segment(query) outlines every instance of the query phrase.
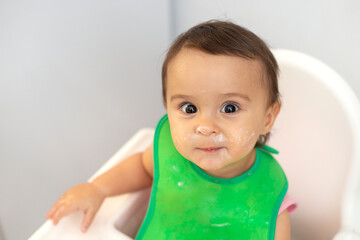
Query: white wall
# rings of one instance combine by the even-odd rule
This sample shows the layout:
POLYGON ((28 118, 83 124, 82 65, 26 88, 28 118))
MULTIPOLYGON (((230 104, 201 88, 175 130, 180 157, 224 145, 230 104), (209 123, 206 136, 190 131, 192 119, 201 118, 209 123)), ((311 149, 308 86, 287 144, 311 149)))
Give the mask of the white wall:
POLYGON ((169 44, 169 28, 168 2, 164 0, 147 1, 115 0, 96 1, 92 0, 59 1, 37 0, 2 0, 0 4, 0 223, 7 239, 27 239, 45 220, 45 214, 60 194, 72 185, 86 180, 128 139, 141 127, 153 127, 164 112, 162 105, 160 69, 163 55, 169 44))
POLYGON ((319 59, 324 62, 340 74, 345 79, 355 92, 358 98, 360 98, 360 70, 359 66, 360 58, 360 1, 356 0, 305 0, 299 1, 277 0, 256 0, 252 1, 240 0, 185 0, 179 1, 173 0, 173 7, 175 14, 175 34, 185 31, 190 27, 201 22, 213 19, 229 19, 249 29, 261 37, 273 48, 286 48, 300 51, 311 55, 319 59))

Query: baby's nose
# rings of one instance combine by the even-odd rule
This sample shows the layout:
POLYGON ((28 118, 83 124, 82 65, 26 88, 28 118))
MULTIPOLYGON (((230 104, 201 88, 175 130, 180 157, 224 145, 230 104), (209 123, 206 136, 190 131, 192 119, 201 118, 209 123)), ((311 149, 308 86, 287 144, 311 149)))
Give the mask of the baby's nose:
POLYGON ((199 126, 196 130, 197 133, 205 135, 209 135, 213 132, 210 128, 203 126, 199 126))
POLYGON ((196 134, 200 134, 206 136, 208 136, 212 134, 216 134, 220 131, 219 127, 216 122, 216 116, 210 113, 202 113, 197 119, 195 127, 196 127, 195 130, 196 134))
POLYGON ((198 134, 201 134, 207 136, 208 136, 214 133, 216 134, 218 131, 215 126, 198 126, 196 130, 197 135, 198 134))

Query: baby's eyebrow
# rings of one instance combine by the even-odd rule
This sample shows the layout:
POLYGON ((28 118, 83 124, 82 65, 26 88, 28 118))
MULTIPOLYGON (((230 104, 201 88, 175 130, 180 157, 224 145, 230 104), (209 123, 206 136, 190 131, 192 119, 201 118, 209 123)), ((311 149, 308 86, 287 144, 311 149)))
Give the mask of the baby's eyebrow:
POLYGON ((192 97, 190 96, 181 94, 177 94, 172 96, 171 95, 170 101, 172 101, 176 99, 188 99, 192 97))
MULTIPOLYGON (((221 94, 222 97, 228 97, 226 98, 233 97, 238 97, 243 99, 248 102, 251 102, 250 98, 246 95, 241 93, 227 93, 225 94, 221 94)), ((188 99, 192 97, 188 95, 178 94, 176 94, 172 96, 171 95, 170 102, 175 100, 178 99, 188 99)))
POLYGON ((250 98, 245 94, 239 93, 225 93, 227 94, 222 94, 223 97, 239 97, 249 102, 251 102, 250 98))

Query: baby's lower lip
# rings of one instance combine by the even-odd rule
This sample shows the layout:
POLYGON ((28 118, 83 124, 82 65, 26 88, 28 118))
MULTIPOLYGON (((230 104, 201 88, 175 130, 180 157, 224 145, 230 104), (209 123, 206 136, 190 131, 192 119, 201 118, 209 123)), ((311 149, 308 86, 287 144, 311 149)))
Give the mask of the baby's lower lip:
POLYGON ((207 147, 205 148, 197 148, 200 150, 207 153, 214 153, 220 150, 221 149, 223 148, 221 147, 207 147))

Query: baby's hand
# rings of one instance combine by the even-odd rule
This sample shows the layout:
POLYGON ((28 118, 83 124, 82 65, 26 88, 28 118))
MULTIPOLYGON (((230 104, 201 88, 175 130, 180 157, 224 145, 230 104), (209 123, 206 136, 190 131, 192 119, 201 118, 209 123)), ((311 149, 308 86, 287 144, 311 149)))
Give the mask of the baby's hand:
POLYGON ((74 186, 70 189, 58 199, 46 216, 47 219, 52 219, 55 226, 62 217, 79 210, 83 211, 85 215, 82 222, 81 227, 81 231, 85 233, 94 219, 95 215, 100 207, 106 196, 98 187, 91 183, 85 183, 74 186))

